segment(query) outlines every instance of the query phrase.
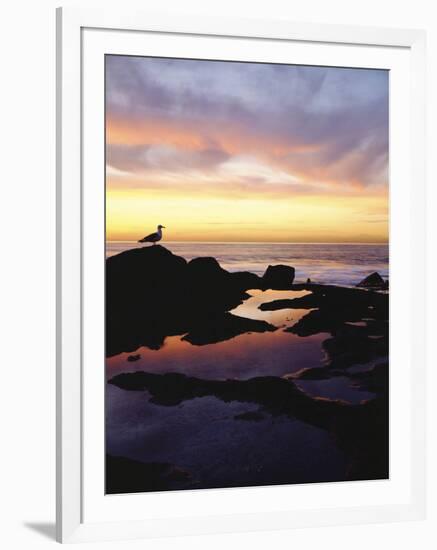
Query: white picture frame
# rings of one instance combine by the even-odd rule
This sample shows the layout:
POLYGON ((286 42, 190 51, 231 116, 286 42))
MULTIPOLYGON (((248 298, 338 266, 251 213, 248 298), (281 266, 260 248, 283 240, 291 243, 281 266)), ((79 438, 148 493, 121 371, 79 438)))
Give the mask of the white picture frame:
MULTIPOLYGON (((425 511, 425 403, 425 357, 424 330, 425 308, 425 174, 424 159, 425 95, 424 76, 425 36, 423 31, 308 24, 282 20, 266 20, 177 17, 109 9, 95 10, 60 7, 57 11, 57 522, 57 540, 61 542, 116 540, 156 536, 290 528, 295 527, 423 519, 425 511), (391 389, 391 452, 395 447, 404 462, 391 464, 391 471, 399 474, 398 486, 394 475, 387 484, 360 482, 326 485, 321 490, 312 486, 236 489, 191 491, 175 493, 121 496, 122 506, 113 499, 107 507, 99 483, 92 481, 103 476, 103 458, 100 454, 103 411, 99 398, 95 407, 88 406, 102 381, 98 369, 89 370, 89 357, 100 354, 100 347, 84 347, 84 336, 101 313, 98 306, 88 306, 89 288, 100 283, 102 274, 93 258, 103 236, 102 225, 101 187, 104 149, 96 146, 94 161, 88 161, 83 142, 101 144, 104 99, 101 92, 101 70, 94 70, 110 44, 111 52, 142 51, 144 36, 158 37, 164 44, 186 37, 191 41, 232 40, 235 60, 244 55, 244 41, 265 45, 262 55, 275 56, 286 46, 296 48, 296 63, 308 63, 304 59, 321 59, 320 64, 328 64, 331 56, 352 64, 352 47, 355 53, 355 65, 393 67, 394 86, 407 83, 391 113, 390 137, 395 151, 391 152, 390 187, 394 262, 390 265, 396 276, 404 260, 408 267, 399 279, 391 273, 391 318, 396 319, 406 312, 407 322, 395 324, 390 352, 400 377, 391 389), (141 498, 143 516, 130 514, 132 497, 136 509, 141 498), (237 514, 229 504, 231 495, 241 511, 237 514), (305 502, 305 493, 309 494, 316 505, 305 502), (409 119, 397 125, 403 111, 409 119), (407 126, 409 135, 398 136, 407 126), (84 307, 87 311, 88 325, 84 320, 84 307), (304 50, 311 47, 307 58, 304 50), (305 46, 299 54, 299 44, 305 46)), ((151 42, 147 53, 152 55, 154 46, 151 42)), ((103 334, 103 326, 95 329, 103 334)))

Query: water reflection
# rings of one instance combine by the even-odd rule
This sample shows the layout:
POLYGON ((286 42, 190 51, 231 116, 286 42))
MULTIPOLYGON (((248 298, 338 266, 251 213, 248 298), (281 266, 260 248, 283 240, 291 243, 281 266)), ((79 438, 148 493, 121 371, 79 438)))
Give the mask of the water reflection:
POLYGON ((235 416, 257 409, 253 404, 234 402, 225 403, 213 397, 194 398, 175 407, 164 407, 147 402, 147 392, 127 392, 113 386, 108 386, 107 428, 107 450, 109 454, 123 456, 149 463, 171 463, 189 472, 193 475, 186 488, 230 487, 236 486, 344 480, 346 464, 344 453, 338 449, 332 437, 324 430, 285 416, 272 417, 266 413, 258 422, 235 420, 235 416))
POLYGON ((319 364, 325 358, 320 343, 329 335, 319 334, 305 338, 289 333, 284 333, 281 327, 291 326, 308 313, 308 310, 292 310, 262 311, 257 308, 262 303, 284 298, 297 298, 308 293, 304 291, 268 291, 250 290, 250 297, 230 313, 251 319, 264 320, 278 327, 278 331, 263 333, 247 333, 222 342, 201 346, 194 346, 182 339, 182 335, 167 337, 162 348, 156 351, 142 346, 132 354, 122 353, 107 360, 107 376, 111 377, 123 371, 145 370, 154 373, 177 372, 202 378, 215 379, 237 378, 242 379, 268 375, 281 376, 301 369, 319 364), (128 357, 137 354, 141 357, 134 362, 128 361, 128 357))
MULTIPOLYGON (((316 424, 282 414, 275 415, 254 402, 226 401, 211 395, 192 397, 172 406, 151 402, 151 395, 146 391, 130 391, 108 384, 106 396, 106 448, 108 454, 151 465, 173 465, 184 472, 183 489, 345 480, 352 460, 333 433, 316 424)), ((298 298, 307 295, 306 291, 250 290, 250 297, 232 311, 232 315, 266 322, 278 328, 273 332, 242 334, 221 342, 205 345, 194 345, 182 339, 184 334, 167 337, 159 350, 142 347, 130 353, 122 353, 107 359, 106 372, 108 379, 123 372, 144 371, 157 374, 176 372, 201 379, 219 380, 234 379, 245 380, 259 376, 287 376, 303 369, 324 366, 327 360, 321 343, 331 334, 323 333, 302 337, 283 330, 298 322, 312 310, 286 309, 261 312, 259 305, 273 300, 298 298)), ((322 380, 293 379, 297 388, 309 396, 341 400, 355 405, 376 396, 369 391, 364 391, 345 373, 337 373, 322 380)), ((372 368, 372 362, 349 368, 350 375, 372 368)), ((352 323, 360 328, 361 322, 352 323)), ((169 485, 169 489, 182 488, 169 485)))

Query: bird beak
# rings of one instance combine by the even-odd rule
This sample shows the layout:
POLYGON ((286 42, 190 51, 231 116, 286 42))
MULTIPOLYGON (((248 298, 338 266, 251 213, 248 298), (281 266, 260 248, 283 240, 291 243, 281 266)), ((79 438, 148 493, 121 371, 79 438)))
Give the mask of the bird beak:
POLYGON ((162 226, 162 228, 167 228, 164 226, 162 226))

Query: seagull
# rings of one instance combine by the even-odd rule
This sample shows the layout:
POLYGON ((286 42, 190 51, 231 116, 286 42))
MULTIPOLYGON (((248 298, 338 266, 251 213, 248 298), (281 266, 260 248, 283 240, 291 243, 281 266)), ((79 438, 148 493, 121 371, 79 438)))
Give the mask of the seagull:
POLYGON ((162 225, 158 225, 157 228, 157 232, 152 233, 138 241, 140 243, 146 242, 150 242, 154 244, 162 239, 162 229, 166 227, 162 225))

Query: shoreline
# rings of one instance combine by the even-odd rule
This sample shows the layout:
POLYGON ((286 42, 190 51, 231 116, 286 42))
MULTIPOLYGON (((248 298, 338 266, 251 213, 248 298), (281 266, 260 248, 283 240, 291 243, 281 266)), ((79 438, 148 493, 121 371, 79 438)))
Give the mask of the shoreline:
MULTIPOLYGON (((364 280, 362 288, 312 283, 296 283, 293 266, 269 265, 261 277, 251 272, 227 272, 213 257, 198 257, 188 261, 160 245, 130 249, 107 259, 107 354, 106 487, 108 493, 139 492, 319 482, 382 479, 388 478, 388 317, 389 291, 367 287, 364 280), (313 444, 325 459, 314 462, 313 444), (331 395, 342 391, 345 399, 331 395), (252 456, 249 470, 246 456, 252 456)), ((370 273, 367 282, 386 284, 379 276, 370 273)))
MULTIPOLYGON (((166 242, 163 244, 175 254, 183 257, 188 261, 200 256, 214 257, 224 269, 231 272, 248 271, 262 276, 268 265, 278 263, 288 265, 295 268, 296 274, 296 281, 304 282, 308 277, 320 283, 353 286, 371 272, 378 271, 384 278, 389 276, 389 248, 385 245, 371 245, 361 244, 357 246, 349 244, 342 245, 322 244, 289 244, 233 243, 229 245, 225 243, 208 243, 166 242)), ((137 249, 142 246, 138 243, 130 242, 108 243, 104 254, 108 258, 130 249, 137 249)))

